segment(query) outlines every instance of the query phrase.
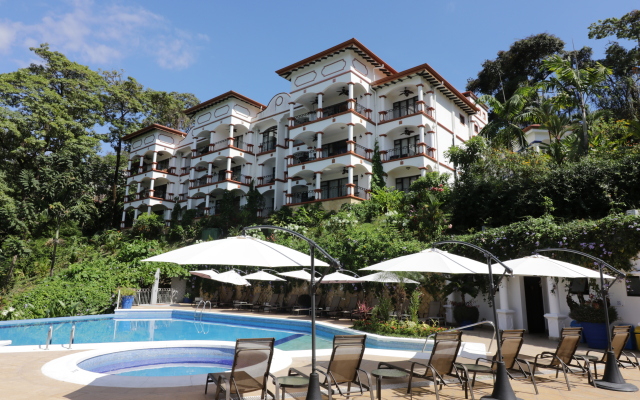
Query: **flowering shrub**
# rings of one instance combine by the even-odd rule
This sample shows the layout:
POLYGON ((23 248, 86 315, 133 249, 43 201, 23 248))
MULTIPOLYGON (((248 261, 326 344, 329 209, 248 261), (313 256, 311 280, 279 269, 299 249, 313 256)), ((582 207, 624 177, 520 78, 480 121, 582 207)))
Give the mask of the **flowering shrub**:
POLYGON ((372 319, 366 320, 359 320, 355 322, 352 328, 358 330, 382 335, 386 335, 410 337, 426 337, 437 332, 446 330, 447 329, 438 326, 434 326, 421 322, 414 322, 409 320, 401 321, 395 320, 383 321, 379 321, 372 319))

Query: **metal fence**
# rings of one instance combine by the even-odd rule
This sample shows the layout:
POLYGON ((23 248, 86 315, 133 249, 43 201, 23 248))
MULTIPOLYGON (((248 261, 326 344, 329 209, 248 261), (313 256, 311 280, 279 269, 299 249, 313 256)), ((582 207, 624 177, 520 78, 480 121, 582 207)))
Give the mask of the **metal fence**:
MULTIPOLYGON (((177 290, 170 288, 159 288, 158 293, 157 304, 172 304, 177 302, 177 290)), ((140 305, 151 304, 151 293, 152 289, 148 288, 138 289, 134 297, 134 305, 140 305)))

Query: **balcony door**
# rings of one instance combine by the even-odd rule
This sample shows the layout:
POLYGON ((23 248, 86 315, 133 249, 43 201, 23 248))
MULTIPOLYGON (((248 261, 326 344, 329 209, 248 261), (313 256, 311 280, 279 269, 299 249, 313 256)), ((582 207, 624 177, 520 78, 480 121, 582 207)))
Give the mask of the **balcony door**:
POLYGON ((389 157, 392 159, 407 157, 415 155, 417 150, 417 143, 419 143, 419 135, 410 137, 394 140, 394 145, 393 154, 389 157))
POLYGON ((403 191, 406 193, 409 192, 410 185, 415 181, 420 178, 420 175, 414 175, 416 176, 412 176, 400 178, 396 178, 396 182, 395 186, 396 190, 403 191))
POLYGON ((334 142, 325 144, 322 145, 322 149, 323 157, 329 157, 338 155, 346 153, 348 148, 347 143, 347 139, 334 142))
MULTIPOLYGON (((347 177, 338 179, 330 180, 321 182, 322 199, 328 199, 346 196, 348 193, 347 189, 348 179, 347 177)), ((357 188, 358 185, 358 176, 354 174, 353 182, 357 188)))
POLYGON ((416 95, 415 97, 404 100, 398 101, 393 103, 393 119, 398 118, 415 113, 418 109, 416 105, 418 98, 416 95))

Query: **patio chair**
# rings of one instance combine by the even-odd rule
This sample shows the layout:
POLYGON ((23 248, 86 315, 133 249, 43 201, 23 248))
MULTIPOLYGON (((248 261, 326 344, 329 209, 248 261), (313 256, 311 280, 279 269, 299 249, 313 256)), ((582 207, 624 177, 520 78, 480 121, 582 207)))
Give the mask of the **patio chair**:
POLYGON ((328 317, 330 316, 330 313, 334 313, 335 312, 339 309, 339 305, 341 301, 341 297, 337 296, 334 295, 329 306, 322 310, 321 310, 320 314, 323 316, 328 317))
POLYGON ((358 298, 354 295, 352 295, 347 306, 345 310, 342 311, 342 317, 346 318, 347 317, 348 317, 353 320, 353 313, 357 311, 358 310, 357 305, 358 298))
MULTIPOLYGON (((515 379, 508 370, 516 369, 523 374, 524 378, 530 380, 534 387, 536 394, 538 394, 537 386, 533 377, 532 368, 527 360, 517 359, 524 340, 524 330, 502 330, 500 335, 501 337, 501 345, 503 361, 507 370, 507 374, 511 379, 515 379), (523 369, 523 364, 527 366, 527 370, 523 369)), ((473 375, 469 390, 473 390, 475 384, 476 374, 491 374, 495 383, 495 378, 497 363, 497 353, 492 359, 482 358, 478 358, 475 364, 463 364, 467 371, 473 375), (482 361, 491 365, 483 365, 478 363, 482 361)), ((456 363, 459 368, 462 364, 456 363)))
POLYGON ((311 296, 307 294, 303 294, 303 295, 298 296, 297 303, 296 305, 292 307, 291 312, 292 314, 295 313, 298 315, 302 312, 311 314, 310 313, 311 307, 310 308, 311 302, 311 296))
POLYGON ((269 297, 271 298, 267 301, 265 297, 264 301, 265 300, 264 302, 258 301, 258 304, 254 304, 252 307, 252 311, 257 311, 261 310, 266 311, 267 304, 270 305, 274 305, 277 299, 278 295, 278 294, 274 293, 269 297))
MULTIPOLYGON (((443 378, 448 375, 454 377, 458 380, 464 390, 466 396, 468 384, 468 372, 463 364, 456 364, 455 361, 461 345, 462 331, 437 332, 434 342, 430 357, 426 364, 419 362, 411 362, 410 368, 398 363, 394 363, 382 362, 378 364, 378 369, 383 368, 395 369, 403 371, 409 374, 409 379, 407 393, 412 397, 412 383, 415 378, 428 380, 433 382, 436 396, 436 400, 439 400, 439 392, 444 384, 448 387, 448 383, 443 378), (463 370, 460 374, 459 369, 463 370)), ((473 390, 470 397, 474 400, 473 390)))
POLYGON ((431 325, 444 326, 445 324, 445 320, 444 316, 441 312, 441 301, 431 301, 429 304, 428 312, 423 318, 419 318, 419 321, 427 323, 431 325))
POLYGON ((278 311, 291 312, 292 310, 297 304, 298 295, 290 295, 289 297, 286 305, 284 304, 280 307, 279 307, 278 311))
POLYGON ((263 307, 264 312, 277 312, 279 309, 280 305, 283 301, 284 297, 284 293, 279 293, 281 294, 278 294, 273 302, 270 299, 269 305, 264 305, 264 309, 263 307))
MULTIPOLYGON (((637 356, 633 353, 623 351, 624 347, 629 339, 631 332, 631 326, 627 325, 628 326, 619 326, 613 327, 612 333, 611 346, 619 366, 626 368, 630 366, 633 368, 640 367, 637 356), (635 363, 631 358, 632 356, 635 360, 635 363)), ((597 364, 605 364, 607 359, 607 353, 603 350, 589 350, 586 355, 580 356, 589 362, 593 364, 594 374, 593 372, 594 379, 598 379, 597 370, 597 364), (602 354, 598 356, 589 354, 593 352, 602 353, 602 354)))
POLYGON ((565 328, 562 329, 560 342, 554 352, 543 352, 535 356, 533 364, 533 377, 535 380, 535 372, 537 367, 556 369, 556 379, 560 371, 563 372, 568 390, 571 391, 567 371, 574 374, 587 375, 588 381, 592 383, 588 362, 580 356, 576 356, 575 353, 579 344, 582 332, 582 327, 565 328), (585 365, 580 364, 581 358, 585 365), (577 370, 571 369, 571 367, 577 368, 577 370))
MULTIPOLYGON (((324 376, 324 379, 320 379, 320 385, 328 391, 328 399, 332 400, 333 396, 336 392, 340 396, 344 397, 363 396, 365 391, 369 391, 371 400, 374 400, 374 395, 371 384, 372 380, 370 373, 363 370, 360 367, 365 349, 366 335, 334 335, 333 348, 330 360, 327 367, 318 366, 317 372, 324 376), (361 375, 366 376, 366 384, 363 383, 361 375), (356 386, 352 390, 352 385, 356 386), (326 369, 324 372, 321 368, 326 369)), ((307 375, 292 367, 289 371, 289 375, 309 377, 307 375)))
POLYGON ((248 392, 261 391, 260 399, 266 399, 267 393, 275 400, 274 394, 267 389, 267 382, 269 375, 269 369, 272 361, 275 338, 257 338, 255 339, 237 339, 232 370, 230 372, 216 373, 208 373, 205 388, 205 394, 207 394, 209 383, 214 383, 216 387, 215 399, 217 400, 221 392, 225 392, 225 399, 230 400, 232 394, 237 395, 239 399, 244 399, 243 394, 248 392))

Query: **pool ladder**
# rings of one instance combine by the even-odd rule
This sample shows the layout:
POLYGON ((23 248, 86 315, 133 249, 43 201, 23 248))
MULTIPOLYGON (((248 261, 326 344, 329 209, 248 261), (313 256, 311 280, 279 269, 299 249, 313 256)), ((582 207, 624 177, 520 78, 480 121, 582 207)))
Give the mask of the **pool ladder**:
MULTIPOLYGON (((47 337, 44 350, 48 350, 50 345, 51 345, 53 333, 53 325, 50 325, 50 326, 48 330, 47 337)), ((71 349, 72 345, 74 341, 75 335, 76 326, 74 322, 71 328, 68 349, 71 349)))
POLYGON ((211 301, 207 300, 208 301, 201 300, 198 304, 196 308, 196 310, 194 314, 194 320, 197 320, 202 321, 203 313, 205 310, 208 303, 209 306, 209 311, 210 309, 211 311, 212 307, 211 301), (200 309, 200 306, 202 306, 202 309, 200 309), (200 311, 198 315, 198 313, 199 309, 200 311))

